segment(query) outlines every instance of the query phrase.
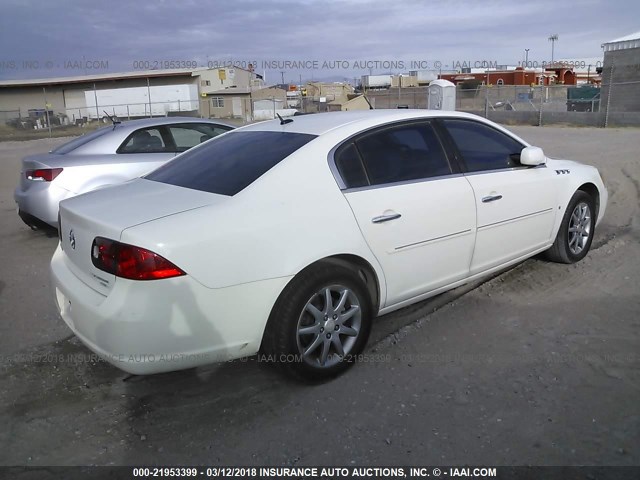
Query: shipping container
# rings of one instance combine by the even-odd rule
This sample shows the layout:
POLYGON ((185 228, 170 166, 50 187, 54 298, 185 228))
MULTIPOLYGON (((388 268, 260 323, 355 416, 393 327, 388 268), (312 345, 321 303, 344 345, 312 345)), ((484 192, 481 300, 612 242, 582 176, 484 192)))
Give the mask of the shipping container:
POLYGON ((434 70, 419 70, 415 71, 409 71, 410 76, 417 77, 417 83, 420 85, 428 85, 432 81, 438 79, 438 71, 434 70))
POLYGON ((156 116, 165 116, 172 112, 184 112, 198 110, 199 106, 199 100, 197 86, 190 84, 181 85, 148 86, 97 90, 84 90, 86 106, 85 111, 88 118, 102 118, 109 115, 125 118, 156 116))
POLYGON ((392 75, 365 75, 361 77, 361 81, 363 88, 370 89, 378 89, 389 88, 392 84, 392 75))

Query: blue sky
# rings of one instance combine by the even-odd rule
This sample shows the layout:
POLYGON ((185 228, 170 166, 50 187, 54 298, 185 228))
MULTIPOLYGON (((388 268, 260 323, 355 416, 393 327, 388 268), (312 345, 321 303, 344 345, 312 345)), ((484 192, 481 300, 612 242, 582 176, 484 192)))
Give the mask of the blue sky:
POLYGON ((494 62, 513 65, 524 59, 527 47, 529 61, 549 61, 552 55, 548 36, 557 32, 559 39, 555 44, 555 58, 572 59, 601 56, 603 42, 640 30, 640 1, 630 0, 565 2, 556 0, 460 0, 440 1, 319 0, 153 1, 108 1, 58 0, 54 1, 0 0, 0 79, 36 78, 130 71, 171 61, 206 66, 219 62, 258 63, 257 69, 261 74, 268 62, 305 61, 307 68, 277 67, 266 72, 271 83, 281 80, 283 69, 285 80, 354 77, 371 72, 358 67, 365 63, 373 73, 400 72, 411 70, 413 60, 430 69, 439 62, 443 69, 455 62, 494 62))

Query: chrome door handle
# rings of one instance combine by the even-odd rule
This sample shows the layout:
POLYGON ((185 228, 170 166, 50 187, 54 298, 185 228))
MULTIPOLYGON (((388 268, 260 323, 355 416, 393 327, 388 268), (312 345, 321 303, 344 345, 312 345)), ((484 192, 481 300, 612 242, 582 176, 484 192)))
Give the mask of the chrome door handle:
POLYGON ((397 219, 401 217, 401 214, 397 213, 395 213, 391 214, 383 215, 372 218, 372 223, 381 223, 397 219))
POLYGON ((491 195, 489 196, 483 197, 482 200, 483 203, 486 203, 502 199, 502 195, 491 195))

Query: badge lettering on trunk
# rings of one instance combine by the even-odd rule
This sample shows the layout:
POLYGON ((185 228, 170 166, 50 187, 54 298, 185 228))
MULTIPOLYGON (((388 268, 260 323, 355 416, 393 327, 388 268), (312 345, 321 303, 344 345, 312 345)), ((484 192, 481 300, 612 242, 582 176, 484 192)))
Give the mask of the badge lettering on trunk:
POLYGON ((75 240, 75 236, 72 228, 69 232, 69 242, 72 249, 75 249, 76 242, 75 240))

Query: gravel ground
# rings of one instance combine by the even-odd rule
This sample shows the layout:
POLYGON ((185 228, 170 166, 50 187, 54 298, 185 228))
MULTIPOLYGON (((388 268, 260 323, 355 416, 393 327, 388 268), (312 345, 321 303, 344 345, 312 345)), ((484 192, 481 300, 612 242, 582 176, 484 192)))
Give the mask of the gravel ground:
POLYGON ((0 143, 0 358, 0 465, 243 464, 303 465, 475 464, 506 465, 640 465, 640 421, 640 214, 640 132, 635 129, 612 129, 512 127, 514 131, 553 156, 580 160, 600 167, 611 197, 605 221, 599 226, 591 253, 579 264, 566 266, 533 258, 483 284, 457 290, 378 319, 365 361, 334 381, 319 386, 304 386, 288 381, 256 358, 151 377, 131 377, 98 360, 74 338, 54 310, 47 270, 57 239, 50 234, 28 230, 16 215, 12 197, 22 155, 49 150, 64 139, 0 143))

